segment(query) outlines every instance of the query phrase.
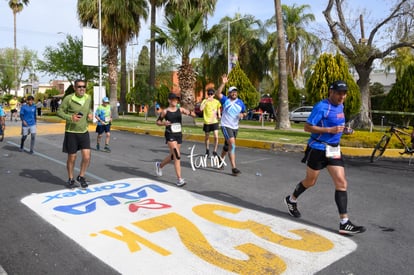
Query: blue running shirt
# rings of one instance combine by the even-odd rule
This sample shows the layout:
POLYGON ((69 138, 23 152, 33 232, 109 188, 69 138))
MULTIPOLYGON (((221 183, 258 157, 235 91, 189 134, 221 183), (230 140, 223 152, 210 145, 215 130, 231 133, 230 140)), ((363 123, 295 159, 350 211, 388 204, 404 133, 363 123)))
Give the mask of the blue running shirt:
MULTIPOLYGON (((343 104, 338 105, 336 106, 330 103, 328 99, 324 99, 316 104, 307 120, 307 123, 313 126, 327 127, 331 127, 336 126, 345 125, 345 116, 343 110, 343 104)), ((343 133, 331 134, 330 133, 318 134, 312 133, 310 138, 308 141, 308 145, 312 148, 322 150, 326 150, 326 143, 333 145, 339 144, 342 134, 343 133)))

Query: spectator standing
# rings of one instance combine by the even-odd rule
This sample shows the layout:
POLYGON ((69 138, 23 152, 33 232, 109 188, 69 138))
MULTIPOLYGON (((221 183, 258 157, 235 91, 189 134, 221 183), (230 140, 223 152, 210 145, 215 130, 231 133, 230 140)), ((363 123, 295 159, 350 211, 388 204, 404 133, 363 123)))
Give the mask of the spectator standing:
POLYGON ((2 106, 0 104, 0 142, 2 142, 4 138, 4 133, 6 125, 5 124, 5 117, 6 115, 2 106))
POLYGON ((39 99, 37 103, 36 102, 37 116, 41 116, 43 104, 41 100, 39 99))
POLYGON ((12 121, 14 116, 15 121, 17 121, 18 109, 20 104, 16 96, 15 96, 9 101, 9 105, 11 112, 10 117, 10 121, 12 121))
POLYGON ((236 167, 236 156, 235 152, 236 146, 236 139, 238 131, 239 125, 239 121, 245 117, 246 117, 246 108, 244 102, 238 98, 238 89, 234 86, 230 87, 228 91, 228 96, 223 95, 222 91, 224 87, 228 81, 227 75, 222 75, 222 83, 216 92, 216 95, 222 105, 221 128, 225 139, 225 143, 221 154, 221 158, 224 159, 225 155, 228 154, 232 168, 232 175, 237 176, 242 172, 236 167))
POLYGON ((104 97, 102 100, 102 105, 101 105, 96 109, 95 113, 95 117, 97 120, 97 124, 96 129, 97 137, 96 150, 100 150, 100 141, 103 133, 105 132, 105 144, 104 151, 109 152, 111 152, 109 145, 110 139, 110 130, 112 119, 110 102, 108 97, 104 97))
POLYGON ((339 145, 342 134, 352 134, 352 129, 345 127, 345 116, 343 110, 343 104, 347 94, 348 89, 347 84, 343 81, 339 80, 329 85, 328 98, 321 101, 315 105, 304 126, 304 130, 311 133, 303 161, 307 164, 306 174, 305 178, 297 184, 292 194, 283 199, 291 216, 299 218, 301 215, 297 208, 297 200, 299 196, 309 188, 315 185, 321 170, 326 167, 333 180, 335 187, 335 193, 334 198, 338 209, 340 221, 339 228, 339 233, 344 234, 353 234, 365 232, 365 227, 355 225, 349 220, 347 210, 348 199, 347 188, 348 184, 345 176, 344 163, 339 145))
POLYGON ((36 134, 36 107, 34 104, 34 97, 30 95, 26 98, 26 103, 22 105, 20 112, 20 117, 22 124, 22 130, 21 132, 22 134, 20 146, 20 152, 24 152, 24 143, 30 133, 31 136, 30 149, 29 153, 32 154, 34 153, 34 149, 36 134))
POLYGON ((161 113, 156 122, 157 126, 165 126, 165 133, 166 143, 169 148, 169 155, 164 158, 161 162, 156 162, 155 165, 156 176, 162 176, 162 168, 166 165, 172 161, 174 161, 174 166, 177 178, 176 186, 181 187, 186 184, 185 180, 181 177, 181 166, 180 162, 181 156, 180 149, 182 142, 182 113, 187 115, 191 115, 195 118, 195 113, 186 109, 182 107, 177 107, 180 97, 174 93, 170 93, 168 97, 169 106, 161 111, 161 113))
POLYGON ((200 110, 203 111, 203 118, 204 122, 203 126, 203 130, 205 133, 205 141, 206 151, 205 155, 209 156, 209 142, 210 132, 213 132, 214 136, 214 148, 213 155, 217 157, 218 142, 218 138, 219 120, 221 116, 220 110, 221 104, 218 100, 214 98, 215 93, 214 89, 209 89, 207 92, 207 98, 203 100, 200 106, 200 110))
POLYGON ((75 188, 74 168, 77 155, 77 151, 81 151, 82 160, 81 161, 79 174, 76 178, 76 180, 80 185, 84 189, 88 187, 88 182, 85 177, 86 171, 90 163, 91 154, 90 149, 90 136, 88 130, 88 120, 93 120, 92 103, 92 99, 86 92, 86 81, 79 79, 75 81, 75 92, 66 96, 60 105, 57 111, 57 115, 66 121, 64 141, 63 142, 63 152, 67 154, 67 171, 68 175, 67 188, 75 188))

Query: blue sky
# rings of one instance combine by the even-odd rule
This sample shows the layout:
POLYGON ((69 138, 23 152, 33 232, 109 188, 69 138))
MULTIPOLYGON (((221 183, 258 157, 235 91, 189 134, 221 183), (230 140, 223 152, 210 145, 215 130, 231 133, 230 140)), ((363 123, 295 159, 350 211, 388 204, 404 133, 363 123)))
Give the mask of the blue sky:
MULTIPOLYGON (((57 43, 61 42, 65 40, 65 34, 75 35, 80 37, 82 34, 82 29, 77 19, 76 10, 77 0, 31 0, 29 5, 17 16, 17 44, 18 48, 26 47, 37 52, 40 58, 46 46, 50 46, 55 47, 57 43)), ((246 14, 250 14, 261 20, 269 19, 274 13, 274 0, 218 0, 215 15, 209 19, 209 25, 215 24, 223 17, 227 16, 234 17, 235 13, 246 14)), ((367 16, 365 19, 366 29, 369 23, 378 19, 387 14, 393 0, 347 0, 349 11, 348 15, 358 14, 365 10, 367 16), (375 7, 374 11, 371 7, 375 7), (371 10, 364 9, 371 8, 371 10)), ((13 17, 12 12, 8 5, 8 0, 0 0, 0 48, 13 47, 13 17)), ((322 13, 327 1, 319 0, 310 1, 300 0, 282 1, 282 4, 291 5, 295 4, 300 5, 307 4, 311 6, 309 13, 314 13, 319 23, 314 26, 326 26, 322 13)), ((136 57, 143 45, 148 44, 147 40, 149 36, 148 23, 143 22, 141 33, 138 39, 138 46, 134 46, 134 57, 136 57)), ((132 56, 131 49, 129 49, 129 59, 132 56)), ((158 19, 157 23, 160 24, 162 19, 158 19)))

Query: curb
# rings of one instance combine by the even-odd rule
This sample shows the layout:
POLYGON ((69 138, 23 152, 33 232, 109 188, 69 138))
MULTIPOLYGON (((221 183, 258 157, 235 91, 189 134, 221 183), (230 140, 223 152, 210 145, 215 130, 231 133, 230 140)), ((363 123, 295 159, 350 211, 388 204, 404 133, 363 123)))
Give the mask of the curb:
MULTIPOLYGON (((250 140, 238 138, 237 141, 237 145, 244 147, 268 150, 274 151, 291 152, 304 152, 306 145, 302 144, 291 144, 287 143, 271 142, 255 140, 250 140)), ((370 157, 374 148, 341 147, 342 154, 346 156, 365 157, 370 157)), ((133 133, 147 135, 164 137, 164 130, 147 130, 136 128, 117 126, 112 125, 111 128, 115 130, 131 132, 133 133)), ((384 153, 383 157, 394 158, 400 158, 407 159, 414 158, 414 156, 404 155, 400 155, 401 149, 387 149, 384 153)), ((183 132, 183 139, 193 141, 204 142, 204 136, 200 135, 194 135, 190 133, 183 132)), ((60 123, 64 123, 64 120, 59 121, 53 120, 49 120, 46 118, 40 118, 44 121, 49 122, 60 123)), ((89 130, 94 131, 96 126, 93 124, 89 124, 89 130)), ((220 137, 218 142, 223 143, 224 142, 224 138, 220 137)))

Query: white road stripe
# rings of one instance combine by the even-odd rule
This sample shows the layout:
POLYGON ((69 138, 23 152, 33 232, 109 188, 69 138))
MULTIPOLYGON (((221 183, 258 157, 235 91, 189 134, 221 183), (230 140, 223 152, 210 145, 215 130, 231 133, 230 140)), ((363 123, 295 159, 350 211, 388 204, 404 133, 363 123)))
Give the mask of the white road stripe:
MULTIPOLYGON (((66 167, 66 162, 63 162, 54 158, 48 156, 44 154, 34 151, 34 154, 58 164, 63 166, 66 167)), ((88 172, 86 172, 85 175, 90 178, 93 178, 99 182, 106 182, 109 180, 100 177, 88 172)), ((20 145, 16 143, 9 141, 7 141, 7 143, 15 146, 19 148, 20 148, 20 145)), ((80 171, 80 169, 76 167, 73 169, 78 172, 80 171)))

